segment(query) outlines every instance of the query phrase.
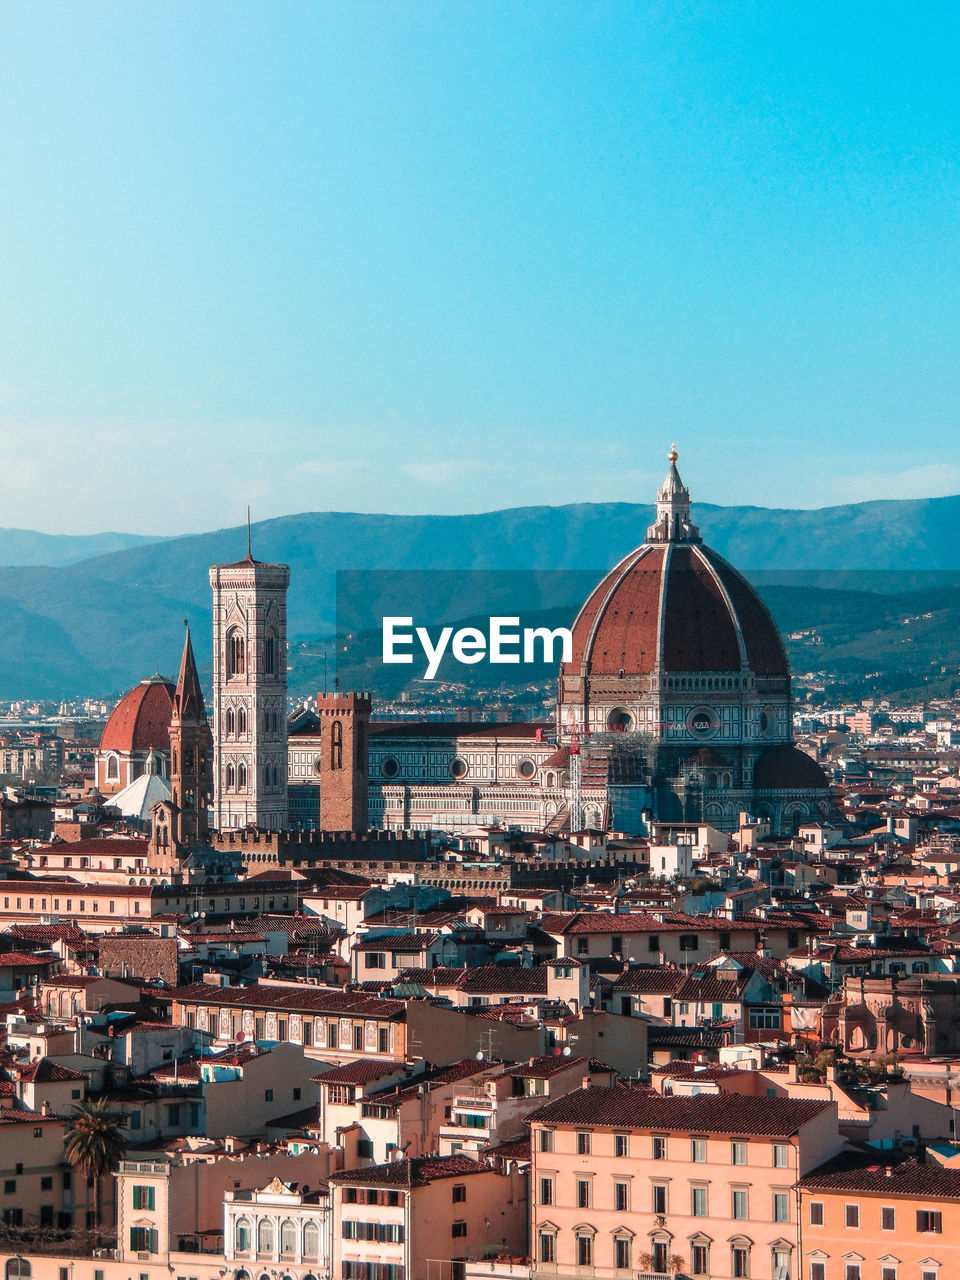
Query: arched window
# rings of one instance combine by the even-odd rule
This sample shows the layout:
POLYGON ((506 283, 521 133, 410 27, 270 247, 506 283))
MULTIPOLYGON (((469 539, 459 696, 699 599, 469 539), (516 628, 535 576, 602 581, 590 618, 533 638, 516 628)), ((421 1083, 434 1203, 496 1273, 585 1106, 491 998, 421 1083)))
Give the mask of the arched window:
POLYGON ((227 789, 233 789, 235 785, 235 771, 232 763, 228 763, 225 772, 225 785, 227 789))
POLYGON ((106 774, 107 780, 119 780, 119 758, 115 755, 109 755, 107 761, 106 774))
POLYGON ((343 766, 343 726, 341 720, 335 720, 332 725, 331 734, 331 759, 330 766, 332 770, 340 770, 343 766))
POLYGON ((280 1250, 282 1255, 292 1255, 296 1253, 296 1240, 297 1234, 295 1225, 292 1220, 288 1219, 282 1223, 280 1233, 280 1250))
POLYGON ((257 1252, 260 1254, 272 1254, 274 1250, 274 1223, 268 1219, 262 1219, 258 1225, 257 1234, 257 1252))
POLYGON ((237 1252, 244 1253, 250 1250, 251 1244, 250 1221, 245 1218, 239 1218, 236 1223, 235 1234, 235 1248, 237 1252))
POLYGON ((247 714, 245 708, 240 707, 237 711, 237 731, 238 735, 242 735, 246 733, 247 727, 247 714))
POLYGON ((226 664, 228 676, 237 676, 245 674, 245 643, 244 638, 239 629, 235 628, 228 631, 226 650, 226 664))
POLYGON ((31 1277, 31 1263, 26 1259, 18 1256, 8 1260, 6 1264, 6 1280, 14 1280, 18 1277, 31 1277))
POLYGON ((275 764, 273 767, 273 784, 275 787, 280 786, 280 771, 279 766, 275 764))
POLYGON ((272 731, 276 734, 279 730, 279 716, 278 712, 274 711, 271 718, 272 731))
POLYGON ((320 1233, 318 1224, 309 1220, 304 1226, 303 1235, 303 1257, 311 1259, 319 1258, 320 1244, 320 1233))
POLYGON ((245 763, 242 762, 237 765, 237 788, 241 790, 245 789, 247 785, 247 769, 245 763))
POLYGON ((275 634, 271 634, 266 637, 264 648, 264 674, 272 675, 276 673, 277 661, 277 640, 275 634))
POLYGON ((228 735, 232 735, 235 730, 235 720, 233 708, 227 708, 225 715, 225 733, 228 735))
POLYGON ((270 783, 270 767, 268 764, 264 764, 263 769, 263 783, 265 787, 269 787, 270 783))

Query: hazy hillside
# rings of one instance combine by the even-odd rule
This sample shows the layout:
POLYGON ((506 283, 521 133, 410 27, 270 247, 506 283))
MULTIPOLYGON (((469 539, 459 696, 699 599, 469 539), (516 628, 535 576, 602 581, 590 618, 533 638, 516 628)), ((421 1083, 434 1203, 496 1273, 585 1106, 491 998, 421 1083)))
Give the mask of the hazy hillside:
POLYGON ((88 558, 147 543, 154 543, 163 539, 141 535, 112 532, 90 535, 51 535, 22 529, 0 528, 0 566, 64 566, 88 558))
MULTIPOLYGON (((114 694, 157 669, 173 671, 178 661, 183 618, 189 615, 202 668, 210 643, 209 564, 239 559, 246 550, 246 530, 237 528, 131 546, 58 567, 0 568, 0 697, 114 694)), ((642 540, 653 511, 649 505, 583 504, 557 508, 541 507, 453 517, 309 513, 258 523, 253 530, 255 556, 291 565, 290 636, 293 642, 329 634, 334 627, 336 569, 581 569, 602 572, 642 540)), ((693 514, 711 545, 767 585, 777 581, 800 589, 838 587, 891 591, 927 585, 932 571, 948 571, 946 579, 960 578, 960 496, 940 499, 873 503, 811 511, 785 511, 748 507, 695 506, 693 514), (909 571, 895 583, 885 576, 893 570, 909 571)), ((0 555, 9 559, 7 545, 0 536, 0 555)), ((805 616, 796 627, 819 625, 805 616)))

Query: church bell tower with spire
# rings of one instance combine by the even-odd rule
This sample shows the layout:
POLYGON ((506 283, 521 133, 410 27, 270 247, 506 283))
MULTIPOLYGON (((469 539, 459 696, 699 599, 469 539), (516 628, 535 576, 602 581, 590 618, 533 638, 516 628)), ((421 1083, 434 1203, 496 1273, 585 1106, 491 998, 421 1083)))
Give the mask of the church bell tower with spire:
POLYGON ((212 737, 208 724, 188 626, 187 627, 179 674, 174 696, 170 728, 171 836, 175 846, 194 846, 204 841, 208 833, 208 807, 210 800, 212 737))

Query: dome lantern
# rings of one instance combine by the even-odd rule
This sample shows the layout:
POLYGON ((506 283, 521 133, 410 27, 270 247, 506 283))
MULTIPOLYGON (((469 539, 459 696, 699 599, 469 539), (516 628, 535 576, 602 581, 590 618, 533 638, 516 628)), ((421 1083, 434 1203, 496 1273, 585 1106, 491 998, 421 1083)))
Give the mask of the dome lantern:
POLYGON ((656 522, 647 529, 647 542, 676 542, 699 543, 701 539, 699 528, 692 523, 690 516, 690 493, 679 475, 676 465, 678 457, 676 445, 672 444, 668 457, 670 467, 666 477, 657 494, 656 522))

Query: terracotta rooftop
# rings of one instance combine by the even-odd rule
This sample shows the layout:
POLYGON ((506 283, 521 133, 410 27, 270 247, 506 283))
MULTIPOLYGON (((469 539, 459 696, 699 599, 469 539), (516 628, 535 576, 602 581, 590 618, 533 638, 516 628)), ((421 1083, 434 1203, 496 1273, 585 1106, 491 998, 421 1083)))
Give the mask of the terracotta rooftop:
POLYGON ((13 951, 0 954, 0 968, 17 968, 41 966, 59 962, 59 960, 52 957, 42 958, 35 954, 13 951))
POLYGON ((537 1111, 530 1118, 531 1123, 559 1124, 673 1131, 688 1131, 749 1136, 789 1136, 833 1104, 825 1102, 726 1094, 717 1095, 703 1094, 688 1098, 672 1096, 666 1097, 649 1090, 627 1087, 602 1087, 596 1086, 567 1094, 537 1111))
POLYGON ((587 1058, 579 1057, 566 1057, 561 1054, 544 1056, 532 1059, 527 1063, 508 1070, 505 1074, 515 1078, 548 1078, 572 1066, 581 1066, 589 1068, 590 1064, 587 1058))
POLYGON ((331 1175, 330 1182, 346 1185, 424 1186, 437 1179, 471 1175, 490 1171, 490 1167, 460 1155, 443 1157, 430 1157, 397 1161, 331 1175))
POLYGON ((334 1013, 383 1018, 397 1018, 405 1013, 405 1005, 403 1001, 327 988, 299 986, 291 987, 264 983, 246 987, 219 987, 201 982, 168 990, 167 997, 182 1003, 193 1003, 215 1006, 219 1005, 326 1013, 334 1013))
POLYGON ((885 1166, 877 1165, 851 1169, 830 1171, 830 1166, 825 1166, 823 1171, 815 1171, 801 1180, 800 1186, 804 1188, 844 1191, 876 1192, 893 1195, 904 1195, 935 1199, 940 1198, 954 1200, 960 1199, 960 1170, 947 1169, 938 1165, 923 1165, 913 1160, 898 1165, 885 1166))
POLYGON ((312 1077, 313 1082, 324 1084, 363 1084, 393 1074, 402 1072, 402 1064, 392 1059, 363 1058, 331 1069, 312 1077))

